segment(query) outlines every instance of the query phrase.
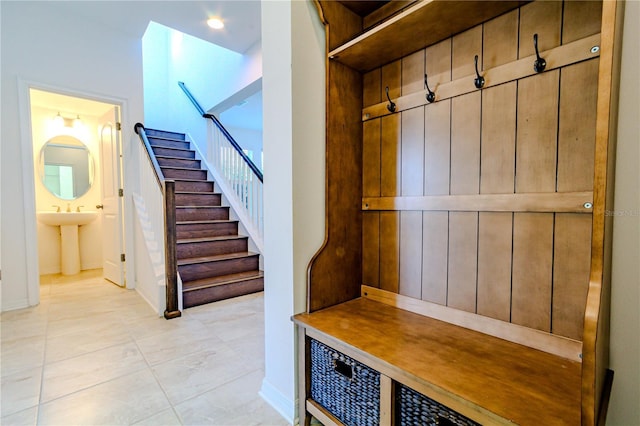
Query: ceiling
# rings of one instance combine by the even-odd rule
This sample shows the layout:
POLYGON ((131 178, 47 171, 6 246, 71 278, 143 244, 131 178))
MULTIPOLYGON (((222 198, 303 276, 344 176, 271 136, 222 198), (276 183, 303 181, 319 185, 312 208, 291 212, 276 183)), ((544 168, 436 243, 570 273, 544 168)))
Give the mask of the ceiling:
POLYGON ((150 20, 239 53, 245 53, 250 47, 261 39, 261 2, 257 0, 219 0, 217 1, 44 1, 38 3, 45 7, 54 8, 58 11, 77 18, 100 23, 119 31, 137 37, 142 37, 150 20), (215 30, 207 27, 206 20, 213 16, 220 17, 226 23, 223 30, 215 30))
POLYGON ((30 103, 32 107, 39 107, 57 110, 64 118, 74 118, 75 115, 92 116, 99 117, 107 113, 113 106, 113 105, 87 99, 78 98, 50 92, 33 89, 30 90, 30 103))

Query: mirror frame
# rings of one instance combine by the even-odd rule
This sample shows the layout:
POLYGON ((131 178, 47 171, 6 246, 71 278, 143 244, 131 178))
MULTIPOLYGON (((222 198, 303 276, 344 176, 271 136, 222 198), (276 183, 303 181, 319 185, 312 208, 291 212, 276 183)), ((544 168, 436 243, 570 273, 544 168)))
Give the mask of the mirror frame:
POLYGON ((40 150, 38 169, 41 183, 46 190, 54 196, 62 200, 69 201, 77 199, 85 195, 93 186, 95 175, 95 159, 86 144, 76 137, 69 135, 57 135, 48 140, 42 147, 40 150), (56 193, 52 189, 48 187, 45 181, 45 149, 49 146, 67 147, 74 149, 82 149, 86 152, 88 161, 88 182, 86 188, 82 193, 74 194, 74 197, 68 198, 56 193))

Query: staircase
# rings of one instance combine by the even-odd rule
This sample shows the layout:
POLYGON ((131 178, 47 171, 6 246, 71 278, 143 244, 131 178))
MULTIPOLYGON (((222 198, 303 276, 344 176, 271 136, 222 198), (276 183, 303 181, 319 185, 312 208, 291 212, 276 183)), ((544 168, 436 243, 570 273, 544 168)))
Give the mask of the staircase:
POLYGON ((263 272, 259 270, 259 253, 248 252, 248 237, 238 235, 238 221, 229 220, 229 207, 221 206, 221 194, 214 192, 214 182, 207 179, 207 171, 201 168, 201 162, 195 158, 195 151, 190 149, 190 145, 183 134, 159 130, 145 129, 147 137, 157 161, 166 179, 175 180, 177 248, 178 269, 182 282, 183 307, 187 308, 252 293, 263 291, 263 272))

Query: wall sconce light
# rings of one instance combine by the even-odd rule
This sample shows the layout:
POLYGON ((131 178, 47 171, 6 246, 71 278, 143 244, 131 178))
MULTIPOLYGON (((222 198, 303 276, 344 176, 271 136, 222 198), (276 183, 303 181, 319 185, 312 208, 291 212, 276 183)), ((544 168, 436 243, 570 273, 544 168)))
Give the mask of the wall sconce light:
POLYGON ((53 118, 53 122, 56 128, 60 129, 65 126, 65 121, 63 117, 59 114, 61 113, 59 111, 58 114, 53 118))
POLYGON ((74 129, 78 129, 82 127, 83 123, 78 114, 77 116, 73 121, 73 127, 74 129))

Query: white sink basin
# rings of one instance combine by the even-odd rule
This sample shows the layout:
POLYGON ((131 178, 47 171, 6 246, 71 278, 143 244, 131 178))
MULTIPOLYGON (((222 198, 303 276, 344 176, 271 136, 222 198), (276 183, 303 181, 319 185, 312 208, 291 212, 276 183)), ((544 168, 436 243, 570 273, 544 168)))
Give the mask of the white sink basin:
POLYGON ((37 213, 38 220, 47 225, 56 226, 79 225, 85 225, 93 221, 97 218, 98 213, 95 211, 69 212, 47 212, 43 211, 37 213))
POLYGON ((56 226, 60 226, 61 244, 61 271, 63 275, 74 275, 80 272, 80 257, 78 233, 79 226, 87 224, 95 220, 98 216, 97 211, 69 212, 52 212, 42 211, 37 213, 37 217, 40 222, 47 225, 56 226))

